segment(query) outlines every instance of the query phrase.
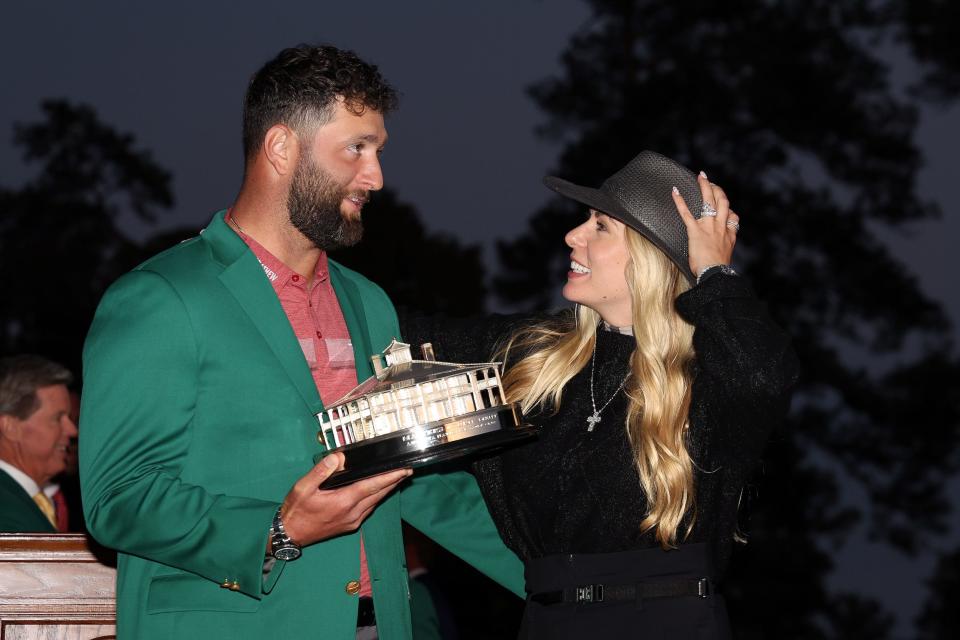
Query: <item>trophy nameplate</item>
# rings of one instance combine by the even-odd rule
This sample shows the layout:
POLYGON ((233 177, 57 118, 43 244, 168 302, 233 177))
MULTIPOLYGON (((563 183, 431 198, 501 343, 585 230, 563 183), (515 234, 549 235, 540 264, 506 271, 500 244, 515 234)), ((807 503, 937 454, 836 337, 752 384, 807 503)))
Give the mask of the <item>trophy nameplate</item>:
POLYGON ((508 445, 536 435, 536 428, 522 423, 516 406, 503 400, 499 363, 464 364, 436 362, 429 344, 422 345, 424 360, 413 360, 409 345, 393 341, 383 353, 372 357, 375 374, 320 414, 322 425, 318 440, 330 451, 339 451, 345 455, 345 469, 334 474, 321 484, 322 488, 334 488, 389 470, 408 467, 417 468, 508 445))

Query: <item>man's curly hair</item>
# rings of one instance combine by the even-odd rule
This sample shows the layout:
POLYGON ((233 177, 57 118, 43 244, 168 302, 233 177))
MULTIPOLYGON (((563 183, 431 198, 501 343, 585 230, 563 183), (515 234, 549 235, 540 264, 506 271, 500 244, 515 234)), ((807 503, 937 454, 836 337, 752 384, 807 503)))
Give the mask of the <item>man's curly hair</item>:
POLYGON ((386 114, 396 108, 398 101, 397 91, 385 81, 375 65, 364 62, 355 53, 328 45, 317 46, 302 44, 282 51, 253 75, 245 95, 243 115, 243 143, 245 159, 249 160, 262 146, 264 137, 269 128, 277 124, 285 124, 300 135, 324 124, 331 119, 336 102, 341 99, 348 109, 358 115, 368 108, 386 114))

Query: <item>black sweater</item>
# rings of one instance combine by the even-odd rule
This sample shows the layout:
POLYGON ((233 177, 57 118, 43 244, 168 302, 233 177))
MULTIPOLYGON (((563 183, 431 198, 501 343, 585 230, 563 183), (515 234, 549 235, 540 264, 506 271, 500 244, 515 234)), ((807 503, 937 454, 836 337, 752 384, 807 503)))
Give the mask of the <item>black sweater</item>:
MULTIPOLYGON (((559 411, 526 416, 528 421, 543 427, 538 439, 476 463, 473 467, 492 515, 505 542, 523 560, 561 553, 605 553, 658 546, 652 532, 641 534, 640 523, 647 508, 625 429, 626 395, 621 392, 607 406, 593 432, 588 432, 586 418, 592 414, 589 363, 567 383, 559 411)), ((774 324, 743 278, 716 274, 677 298, 677 312, 695 327, 696 372, 693 386, 688 449, 695 465, 696 519, 686 543, 708 543, 717 580, 721 577, 731 553, 741 491, 754 470, 771 429, 783 420, 798 367, 786 335, 774 324)), ((489 359, 495 341, 520 326, 516 317, 499 317, 482 324, 442 323, 406 320, 402 329, 408 342, 432 341, 442 359, 467 362, 489 359)), ((612 396, 627 373, 634 337, 600 330, 597 341, 594 388, 597 409, 612 396)))

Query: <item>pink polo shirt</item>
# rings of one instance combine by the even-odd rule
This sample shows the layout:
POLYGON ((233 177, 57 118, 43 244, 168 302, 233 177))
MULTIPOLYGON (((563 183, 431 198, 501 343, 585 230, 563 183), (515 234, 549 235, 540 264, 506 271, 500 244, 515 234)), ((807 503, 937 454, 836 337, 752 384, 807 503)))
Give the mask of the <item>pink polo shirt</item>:
MULTIPOLYGON (((315 268, 313 282, 308 286, 305 278, 292 270, 251 237, 232 226, 256 256, 273 288, 292 327, 309 367, 321 399, 326 404, 331 404, 353 389, 357 384, 353 347, 341 309, 329 277, 327 253, 322 252, 315 268)), ((361 536, 360 570, 361 596, 372 596, 372 589, 361 536)))

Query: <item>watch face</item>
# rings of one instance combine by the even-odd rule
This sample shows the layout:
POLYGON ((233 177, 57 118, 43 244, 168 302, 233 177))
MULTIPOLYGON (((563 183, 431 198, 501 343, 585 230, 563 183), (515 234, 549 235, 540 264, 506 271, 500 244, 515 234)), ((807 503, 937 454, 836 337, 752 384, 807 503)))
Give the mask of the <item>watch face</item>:
POLYGON ((284 546, 286 547, 281 547, 273 551, 273 556, 279 560, 288 561, 296 560, 301 554, 301 550, 295 546, 284 546))

